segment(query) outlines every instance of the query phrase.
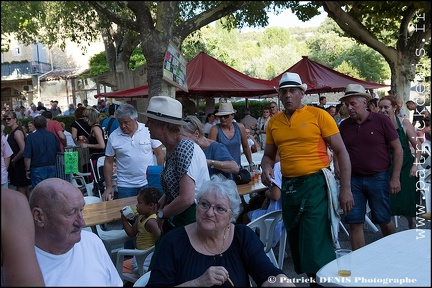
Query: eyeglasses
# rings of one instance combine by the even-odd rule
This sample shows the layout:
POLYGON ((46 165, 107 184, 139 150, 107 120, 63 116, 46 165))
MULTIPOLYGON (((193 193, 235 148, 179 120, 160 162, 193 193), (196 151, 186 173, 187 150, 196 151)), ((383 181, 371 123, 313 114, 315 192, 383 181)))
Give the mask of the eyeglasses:
POLYGON ((213 208, 213 211, 218 214, 221 215, 222 215, 228 212, 229 209, 223 207, 218 205, 210 205, 210 203, 204 200, 200 200, 198 203, 198 207, 202 210, 204 211, 208 211, 211 208, 213 208))
POLYGON ((13 118, 7 117, 9 118, 4 118, 5 121, 12 121, 10 120, 15 119, 13 118))
POLYGON ((224 115, 219 117, 226 119, 230 117, 231 115, 230 113, 229 115, 224 115))

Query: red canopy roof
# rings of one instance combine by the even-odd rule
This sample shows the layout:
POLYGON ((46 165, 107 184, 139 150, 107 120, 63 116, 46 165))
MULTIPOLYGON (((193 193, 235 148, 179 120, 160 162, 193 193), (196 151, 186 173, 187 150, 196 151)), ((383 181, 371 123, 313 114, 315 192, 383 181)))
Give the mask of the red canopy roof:
POLYGON ((367 89, 376 89, 391 86, 361 80, 345 75, 330 68, 311 60, 306 56, 302 56, 302 60, 301 60, 271 80, 279 82, 282 75, 286 72, 298 73, 303 82, 307 84, 307 89, 306 94, 314 94, 330 92, 338 92, 345 91, 345 89, 348 84, 358 84, 362 85, 367 89))
MULTIPOLYGON (((187 65, 186 69, 188 92, 178 89, 175 96, 187 95, 195 97, 249 97, 276 94, 275 88, 278 84, 278 81, 266 80, 254 78, 248 76, 232 68, 220 61, 201 51, 197 56, 192 59, 187 65)), ((95 95, 96 98, 100 97, 117 98, 127 98, 148 97, 148 85, 138 87, 121 91, 99 94, 95 95)))

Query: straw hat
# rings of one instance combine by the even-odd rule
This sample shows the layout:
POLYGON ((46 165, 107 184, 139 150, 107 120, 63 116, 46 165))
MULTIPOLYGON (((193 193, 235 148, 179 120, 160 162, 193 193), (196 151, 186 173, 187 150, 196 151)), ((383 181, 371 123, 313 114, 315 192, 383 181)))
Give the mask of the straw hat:
POLYGON ((140 113, 148 117, 153 119, 178 125, 184 125, 187 123, 182 120, 182 104, 177 100, 168 96, 154 96, 149 100, 149 105, 146 112, 140 113))
POLYGON ((279 82, 279 88, 275 90, 279 91, 279 89, 284 88, 295 87, 300 88, 304 91, 308 90, 307 89, 307 84, 303 83, 303 85, 300 76, 296 73, 287 72, 283 74, 279 82))
POLYGON ((233 107, 231 102, 222 102, 221 104, 220 102, 219 108, 217 113, 215 113, 215 116, 221 116, 233 114, 237 112, 233 107))
POLYGON ((349 97, 356 96, 360 96, 365 98, 368 102, 371 98, 372 97, 368 94, 363 86, 359 84, 348 84, 345 90, 345 95, 339 99, 342 103, 344 101, 349 97))

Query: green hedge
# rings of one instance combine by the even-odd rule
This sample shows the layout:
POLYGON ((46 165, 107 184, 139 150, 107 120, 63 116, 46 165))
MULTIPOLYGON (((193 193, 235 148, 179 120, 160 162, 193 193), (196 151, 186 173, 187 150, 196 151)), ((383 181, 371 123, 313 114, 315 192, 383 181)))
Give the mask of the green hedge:
MULTIPOLYGON (((268 100, 269 101, 248 101, 248 106, 251 112, 251 116, 255 117, 257 120, 261 115, 262 117, 262 111, 264 107, 269 106, 272 101, 268 100)), ((245 102, 232 102, 233 106, 233 108, 238 111, 236 112, 235 117, 236 121, 240 121, 244 116, 243 109, 244 111, 245 106, 245 102)), ((199 105, 198 107, 199 111, 205 111, 206 109, 205 104, 203 105, 199 105)), ((215 109, 219 109, 219 103, 215 103, 215 109)))

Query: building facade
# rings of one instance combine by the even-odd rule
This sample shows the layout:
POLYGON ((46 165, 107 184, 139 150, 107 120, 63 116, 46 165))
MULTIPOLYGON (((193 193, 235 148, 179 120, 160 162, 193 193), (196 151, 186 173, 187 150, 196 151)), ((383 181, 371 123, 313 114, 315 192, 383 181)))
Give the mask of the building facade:
POLYGON ((81 75, 86 72, 89 66, 89 60, 91 56, 105 50, 102 42, 89 45, 88 51, 84 53, 73 43, 68 43, 64 51, 57 47, 49 49, 40 43, 27 46, 18 42, 14 39, 11 39, 8 52, 1 52, 1 99, 2 103, 9 104, 12 109, 18 106, 24 106, 27 108, 33 103, 40 101, 49 109, 51 100, 55 100, 59 101, 59 106, 64 112, 70 103, 77 104, 88 98, 89 104, 96 104, 97 100, 93 96, 98 93, 98 86, 90 79, 79 79, 81 75))

